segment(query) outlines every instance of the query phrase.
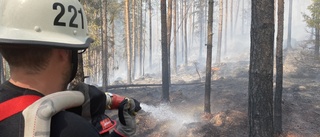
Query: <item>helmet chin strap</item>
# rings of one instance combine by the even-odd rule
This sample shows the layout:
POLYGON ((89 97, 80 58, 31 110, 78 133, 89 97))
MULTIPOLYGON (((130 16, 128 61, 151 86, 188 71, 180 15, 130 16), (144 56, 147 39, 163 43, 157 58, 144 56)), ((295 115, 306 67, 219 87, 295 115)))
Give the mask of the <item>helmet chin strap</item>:
POLYGON ((75 78, 77 72, 78 66, 78 51, 76 50, 72 50, 71 60, 72 66, 72 70, 70 79, 69 83, 70 82, 75 78))

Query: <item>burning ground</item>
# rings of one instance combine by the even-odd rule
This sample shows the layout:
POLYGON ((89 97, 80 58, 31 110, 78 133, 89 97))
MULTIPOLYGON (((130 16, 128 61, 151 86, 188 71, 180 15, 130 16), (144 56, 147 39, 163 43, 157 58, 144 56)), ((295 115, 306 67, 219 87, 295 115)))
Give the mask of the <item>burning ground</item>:
MULTIPOLYGON (((160 87, 148 87, 111 89, 108 91, 135 98, 141 102, 143 110, 137 114, 137 130, 136 137, 233 137, 248 137, 248 125, 247 110, 248 104, 248 74, 249 62, 245 61, 239 61, 237 62, 227 62, 216 72, 212 78, 211 109, 212 115, 203 115, 204 99, 204 69, 199 69, 200 76, 197 74, 195 65, 180 67, 179 74, 172 76, 172 83, 180 83, 170 87, 170 103, 164 104, 160 103, 162 91, 160 87)), ((320 137, 320 89, 319 91, 320 83, 320 69, 319 64, 304 56, 309 54, 309 50, 299 49, 285 54, 283 95, 283 137, 320 137)), ((156 84, 161 83, 160 75, 148 75, 133 82, 136 84, 146 83, 149 84, 156 84)), ((111 113, 112 117, 116 117, 114 113, 111 113)))

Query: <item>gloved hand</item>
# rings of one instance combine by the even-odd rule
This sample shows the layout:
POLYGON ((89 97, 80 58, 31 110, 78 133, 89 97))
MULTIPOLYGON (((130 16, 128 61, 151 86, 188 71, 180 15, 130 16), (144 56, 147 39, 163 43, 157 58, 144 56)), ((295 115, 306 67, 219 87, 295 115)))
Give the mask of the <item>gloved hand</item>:
POLYGON ((79 108, 76 108, 72 109, 72 111, 80 115, 90 121, 91 121, 93 117, 100 116, 98 115, 104 114, 106 101, 106 97, 103 92, 94 86, 84 83, 80 82, 71 90, 74 90, 79 91, 83 93, 85 97, 85 101, 83 105, 79 108))
POLYGON ((135 134, 136 130, 135 112, 137 112, 141 109, 140 104, 137 100, 128 98, 127 98, 121 102, 119 106, 118 114, 119 120, 117 126, 115 130, 116 133, 122 136, 131 136, 135 134))
POLYGON ((104 112, 105 112, 106 105, 105 107, 106 102, 106 98, 105 93, 100 90, 94 86, 83 83, 79 83, 71 90, 76 90, 81 92, 84 94, 85 98, 84 105, 83 103, 81 107, 78 107, 67 110, 73 112, 83 117, 89 121, 90 121, 93 126, 98 130, 100 134, 103 134, 107 132, 115 126, 115 121, 111 120, 104 112))
POLYGON ((113 127, 114 123, 111 119, 104 114, 105 108, 112 109, 118 109, 118 114, 119 118, 117 126, 115 130, 116 133, 123 136, 130 136, 134 134, 136 130, 135 113, 141 110, 140 104, 137 100, 133 99, 126 98, 117 94, 105 93, 93 86, 83 83, 79 83, 73 90, 81 91, 85 96, 85 102, 81 107, 75 108, 71 111, 75 112, 89 120, 98 130, 102 134, 108 130, 113 127), (102 123, 111 123, 110 125, 106 126, 102 123))
MULTIPOLYGON (((127 98, 125 97, 120 95, 107 92, 105 93, 106 95, 106 108, 111 110, 114 109, 118 109, 121 102, 125 100, 127 98)), ((140 101, 139 103, 136 99, 130 98, 134 100, 135 106, 135 112, 139 112, 137 111, 141 110, 140 101)))

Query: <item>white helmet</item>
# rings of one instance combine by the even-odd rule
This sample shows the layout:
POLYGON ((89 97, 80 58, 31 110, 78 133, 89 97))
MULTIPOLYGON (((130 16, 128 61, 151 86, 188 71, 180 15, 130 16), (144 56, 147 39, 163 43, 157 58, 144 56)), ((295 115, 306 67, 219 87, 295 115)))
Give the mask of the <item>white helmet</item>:
POLYGON ((88 48, 92 40, 88 35, 87 24, 87 20, 82 6, 78 0, 0 0, 0 45, 12 44, 29 45, 41 45, 74 49, 83 49, 88 48))

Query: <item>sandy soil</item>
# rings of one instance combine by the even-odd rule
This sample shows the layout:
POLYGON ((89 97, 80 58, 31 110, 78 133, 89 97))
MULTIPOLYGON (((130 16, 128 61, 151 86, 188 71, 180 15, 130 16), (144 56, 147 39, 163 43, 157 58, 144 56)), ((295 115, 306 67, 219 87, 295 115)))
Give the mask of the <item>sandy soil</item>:
MULTIPOLYGON (((116 93, 132 97, 142 102, 142 106, 143 110, 137 115, 137 130, 136 137, 248 137, 248 120, 247 116, 248 98, 248 73, 249 61, 239 61, 237 62, 227 62, 216 72, 212 78, 211 107, 211 115, 203 115, 204 97, 204 71, 199 69, 201 80, 196 72, 195 65, 180 67, 179 74, 172 76, 172 83, 199 83, 188 85, 172 85, 170 89, 170 104, 160 104, 161 96, 162 92, 161 87, 145 87, 121 89, 111 89, 110 91, 116 93)), ((318 63, 305 56, 311 54, 308 50, 300 49, 285 54, 283 96, 283 132, 282 137, 320 137, 320 78, 320 66, 318 69, 318 63)), ((136 83, 161 83, 160 75, 148 75, 134 82, 136 83)))

